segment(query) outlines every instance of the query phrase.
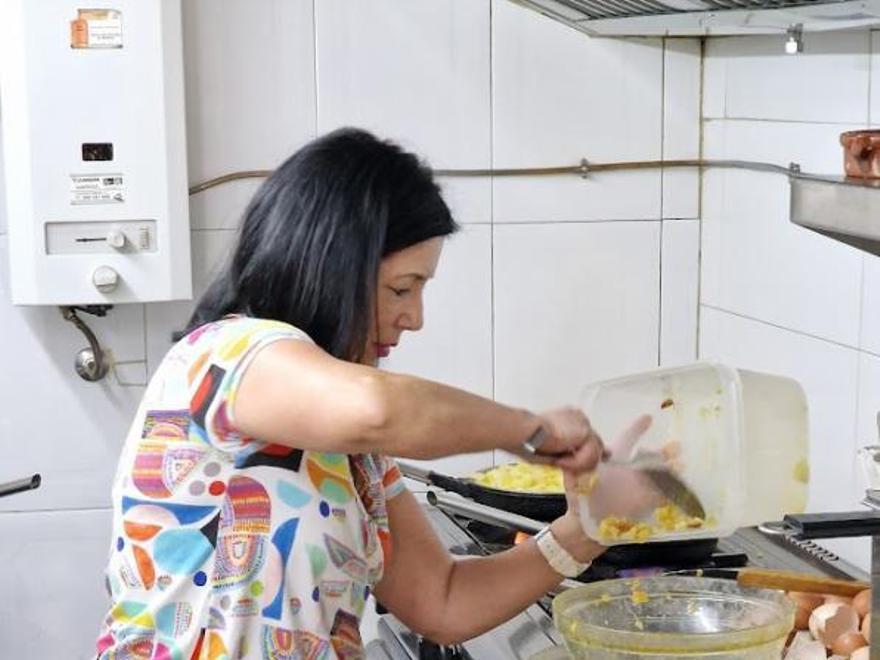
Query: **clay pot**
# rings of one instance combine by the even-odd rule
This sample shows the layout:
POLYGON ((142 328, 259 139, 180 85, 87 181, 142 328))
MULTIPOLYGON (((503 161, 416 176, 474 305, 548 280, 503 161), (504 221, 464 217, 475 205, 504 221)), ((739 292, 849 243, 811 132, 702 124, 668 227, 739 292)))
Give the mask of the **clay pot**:
POLYGON ((867 179, 880 179, 880 130, 858 130, 841 133, 840 142, 844 149, 844 163, 846 176, 867 179))

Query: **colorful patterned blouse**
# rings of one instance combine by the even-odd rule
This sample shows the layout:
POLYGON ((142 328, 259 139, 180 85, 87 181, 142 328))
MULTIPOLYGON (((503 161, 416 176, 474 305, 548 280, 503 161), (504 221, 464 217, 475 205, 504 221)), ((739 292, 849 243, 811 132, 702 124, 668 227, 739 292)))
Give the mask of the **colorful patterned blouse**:
POLYGON ((318 453, 264 443, 237 433, 231 409, 242 374, 260 349, 282 338, 310 341, 304 333, 285 323, 242 317, 229 317, 197 329, 171 349, 148 386, 121 456, 113 492, 114 509, 113 538, 107 573, 112 602, 96 644, 100 659, 184 660, 361 658, 364 654, 358 626, 370 588, 379 580, 391 544, 385 502, 404 489, 399 469, 384 456, 318 453))

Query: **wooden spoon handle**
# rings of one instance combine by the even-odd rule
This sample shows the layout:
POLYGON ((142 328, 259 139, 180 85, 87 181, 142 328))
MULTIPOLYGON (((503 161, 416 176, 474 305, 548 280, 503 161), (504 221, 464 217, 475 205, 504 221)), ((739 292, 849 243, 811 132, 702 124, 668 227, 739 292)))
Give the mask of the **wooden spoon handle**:
POLYGON ((745 587, 768 588, 792 591, 837 595, 851 598, 861 591, 870 588, 869 584, 863 582, 820 577, 804 573, 789 572, 749 568, 739 570, 737 580, 738 584, 745 587))

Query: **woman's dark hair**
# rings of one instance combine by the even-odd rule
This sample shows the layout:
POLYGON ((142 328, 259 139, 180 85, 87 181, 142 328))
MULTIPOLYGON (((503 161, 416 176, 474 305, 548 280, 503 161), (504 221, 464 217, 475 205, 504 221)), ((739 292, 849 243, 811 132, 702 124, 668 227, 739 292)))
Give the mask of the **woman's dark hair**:
POLYGON ((281 165, 258 190, 245 211, 238 242, 231 259, 199 301, 186 331, 234 313, 286 322, 306 332, 321 348, 341 359, 359 360, 366 345, 380 261, 384 256, 433 237, 449 235, 458 229, 428 167, 413 155, 364 131, 345 127, 306 144, 281 165))

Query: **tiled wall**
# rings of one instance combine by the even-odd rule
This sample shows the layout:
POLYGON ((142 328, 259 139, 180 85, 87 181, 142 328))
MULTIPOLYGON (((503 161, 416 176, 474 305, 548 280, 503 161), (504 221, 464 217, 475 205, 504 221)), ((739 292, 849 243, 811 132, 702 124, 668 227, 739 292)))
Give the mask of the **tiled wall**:
MULTIPOLYGON (((193 183, 234 170, 271 167, 309 138, 342 125, 360 125, 405 143, 439 168, 528 167, 661 157, 696 157, 699 143, 700 44, 692 40, 592 40, 504 0, 473 0, 350 2, 343 0, 184 0, 189 176, 193 183)), ((641 172, 577 178, 443 180, 442 184, 464 229, 449 242, 436 279, 428 288, 425 331, 406 339, 385 366, 445 381, 513 404, 537 408, 575 401, 584 383, 619 373, 692 360, 696 353, 699 230, 697 177, 692 173, 641 172)), ((101 573, 109 538, 109 488, 118 453, 147 378, 170 345, 170 333, 185 322, 191 303, 129 305, 90 323, 119 363, 116 372, 99 385, 85 383, 73 373, 72 358, 85 340, 52 309, 24 309, 9 305, 5 220, 0 215, 0 333, 8 354, 0 380, 0 438, 4 451, 0 481, 39 471, 45 476, 43 489, 0 501, 0 656, 14 658, 86 658, 105 603, 101 573)), ((200 292, 231 245, 242 206, 258 184, 246 181, 213 189, 191 198, 195 284, 200 292)), ((461 473, 492 463, 491 454, 441 461, 439 468, 461 473)))
MULTIPOLYGON (((790 375, 802 383, 809 399, 811 432, 811 510, 855 510, 866 486, 854 455, 859 446, 878 442, 876 417, 880 403, 880 260, 789 223, 789 186, 784 176, 751 172, 708 170, 703 182, 701 277, 700 355, 720 358, 735 365, 790 375)), ((842 175, 842 152, 837 139, 842 131, 865 127, 880 120, 880 99, 877 94, 880 65, 880 33, 861 32, 806 35, 804 54, 783 57, 780 37, 713 38, 707 41, 704 64, 703 136, 705 157, 768 161, 784 165, 797 161, 804 171, 842 175)), ((868 541, 828 542, 844 556, 868 566, 868 541)))

